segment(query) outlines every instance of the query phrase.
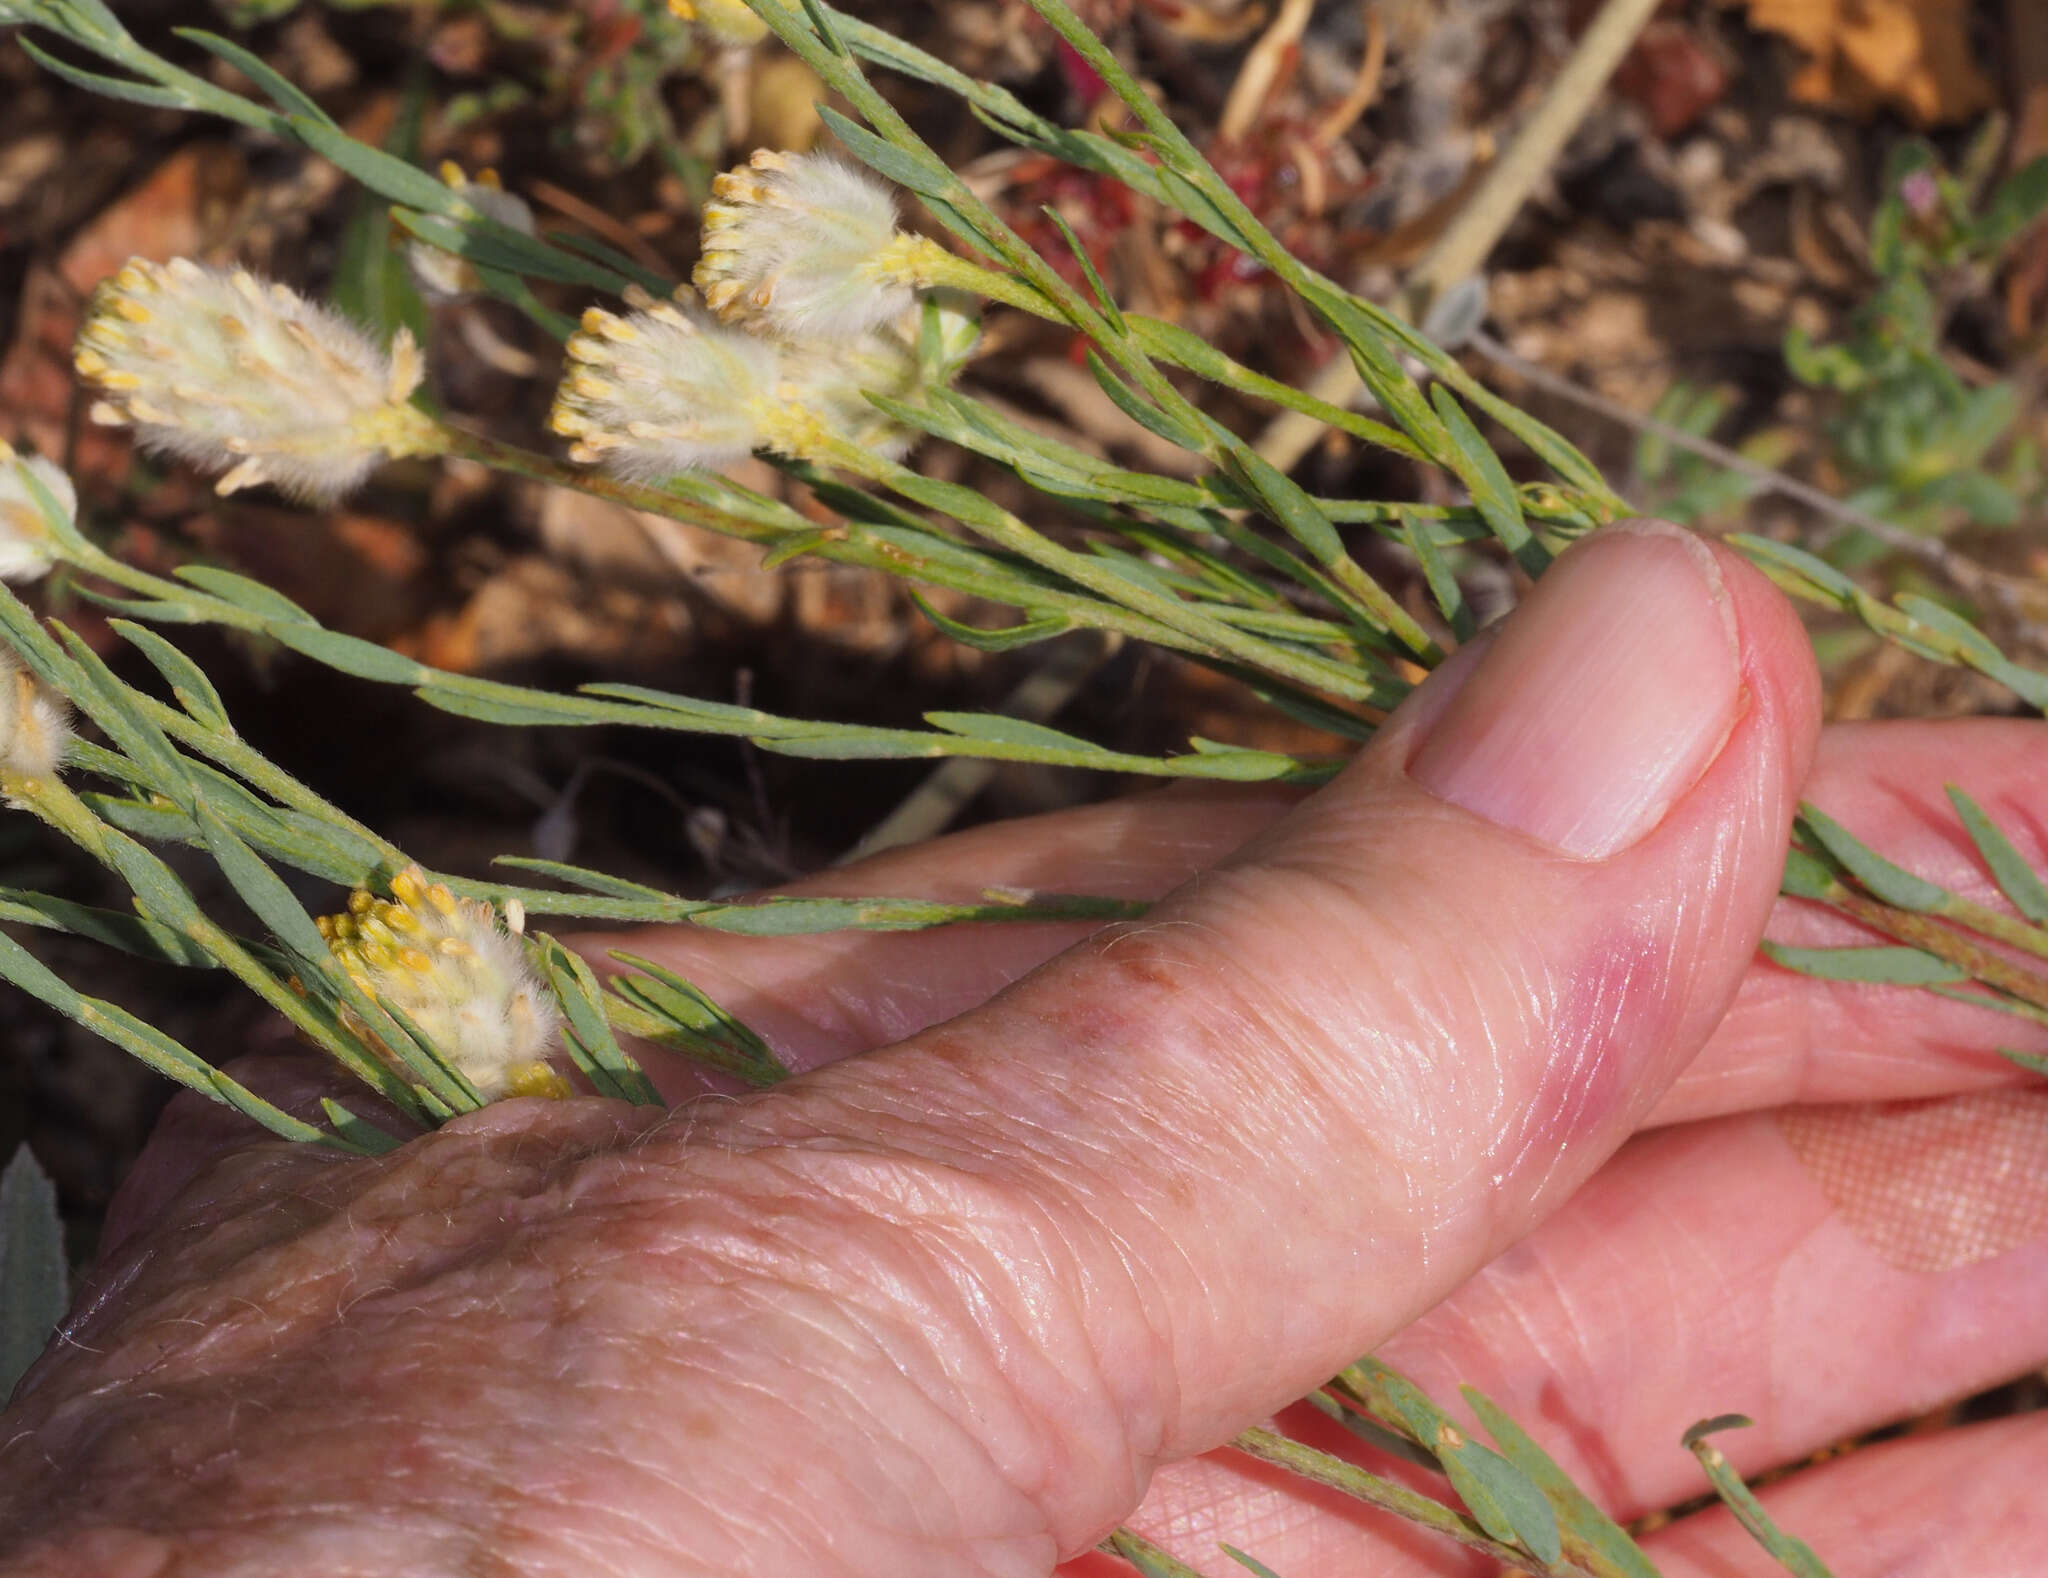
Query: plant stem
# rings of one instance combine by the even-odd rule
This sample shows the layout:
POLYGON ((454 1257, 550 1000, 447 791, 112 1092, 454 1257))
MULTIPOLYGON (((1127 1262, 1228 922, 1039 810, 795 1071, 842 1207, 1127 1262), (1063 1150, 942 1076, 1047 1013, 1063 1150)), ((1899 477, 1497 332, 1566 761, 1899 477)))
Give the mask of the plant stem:
MULTIPOLYGON (((1104 561, 1063 548, 981 495, 972 495, 976 507, 963 523, 1002 548, 1109 599, 1116 600, 1194 643, 1207 656, 1230 658, 1354 701, 1369 701, 1374 686, 1359 670, 1305 652, 1297 653, 1247 635, 1185 601, 1139 586, 1104 561)), ((832 433, 808 413, 790 413, 783 419, 789 447, 814 459, 821 459, 922 502, 934 494, 934 484, 905 468, 832 433)))

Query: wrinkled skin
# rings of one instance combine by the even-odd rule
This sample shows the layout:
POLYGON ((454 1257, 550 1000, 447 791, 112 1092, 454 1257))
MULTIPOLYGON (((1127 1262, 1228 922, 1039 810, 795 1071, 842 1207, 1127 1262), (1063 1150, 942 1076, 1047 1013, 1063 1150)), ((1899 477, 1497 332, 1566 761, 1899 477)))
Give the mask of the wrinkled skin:
MULTIPOLYGON (((1431 796, 1405 770, 1460 682, 1487 683, 1483 658, 1431 683, 1336 784, 1317 794, 1176 792, 971 833, 817 880, 806 891, 966 893, 992 883, 1169 897, 1145 924, 762 940, 667 933, 632 940, 697 980, 810 1073, 766 1095, 712 1094, 657 1115, 594 1100, 505 1102, 371 1163, 255 1139, 233 1115, 180 1100, 115 1210, 112 1247, 61 1338, 0 1419, 0 1574, 15 1578, 251 1578, 255 1575, 1033 1575, 1109 1571, 1089 1545, 1124 1520, 1214 1572, 1227 1539, 1291 1577, 1486 1573, 1486 1562, 1213 1448, 1374 1347, 1444 1398, 1469 1379, 1514 1412, 1620 1517, 1696 1493, 1678 1431, 1702 1413, 1742 1408, 1758 1428, 1722 1440, 1750 1471, 2039 1363, 2048 1349, 2048 1242, 1938 1274, 1895 1271, 1839 1223, 1769 1116, 1783 1103, 1932 1095, 2014 1083, 1994 1045, 2048 1048, 2027 1026, 1917 993, 1811 983, 1753 961, 1773 901, 1785 823, 1801 789, 1906 864, 1967 891, 1987 891, 1939 791, 1957 779, 2047 855, 2034 809, 2048 742, 2032 723, 1875 725, 1816 733, 1814 677, 1798 625, 1767 585, 1728 559, 1746 702, 1713 763, 1643 841, 1605 860, 1573 860, 1431 796)), ((1774 1488, 1773 1507, 1830 1558, 1837 1576, 2038 1572, 2048 1435, 2019 1420, 1867 1450, 1774 1488)), ((1651 1552, 1672 1578, 1765 1571, 1728 1519, 1709 1514, 1654 1535, 1651 1552)), ((249 1075, 292 1102, 332 1085, 292 1058, 249 1075)), ((1827 920, 1778 907, 1774 936, 1846 941, 1827 920)), ((656 1066, 673 1099, 706 1088, 687 1069, 656 1066)))

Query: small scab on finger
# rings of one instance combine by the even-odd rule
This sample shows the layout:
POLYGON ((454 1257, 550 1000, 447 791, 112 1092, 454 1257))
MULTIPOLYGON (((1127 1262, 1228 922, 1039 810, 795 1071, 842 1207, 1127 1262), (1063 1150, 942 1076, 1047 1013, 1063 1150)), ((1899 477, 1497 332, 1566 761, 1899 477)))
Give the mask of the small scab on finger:
POLYGON ((1778 1129, 1848 1228, 1884 1262, 1900 1270, 1928 1273, 1950 1272, 2011 1251, 2048 1233, 2048 1089, 1992 1089, 1931 1099, 1789 1108, 1778 1114, 1778 1129))

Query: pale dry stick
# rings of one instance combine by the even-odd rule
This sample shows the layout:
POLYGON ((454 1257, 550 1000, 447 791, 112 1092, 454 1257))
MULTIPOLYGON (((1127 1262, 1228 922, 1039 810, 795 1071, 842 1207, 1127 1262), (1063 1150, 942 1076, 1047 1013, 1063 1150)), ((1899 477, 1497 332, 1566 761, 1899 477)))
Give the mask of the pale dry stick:
MULTIPOLYGON (((1508 151, 1487 174, 1454 221, 1409 274, 1393 304, 1396 311, 1413 323, 1432 301, 1478 269, 1582 120, 1660 0, 1608 0, 1508 151)), ((1324 431, 1324 423, 1291 410, 1270 421, 1253 446, 1258 454, 1283 471, 1291 470, 1324 431)), ((1337 358, 1310 383, 1308 392, 1333 404, 1347 405, 1361 393, 1361 379, 1348 358, 1337 358)))
MULTIPOLYGON (((995 777, 998 763, 965 757, 952 759, 935 770, 835 863, 841 865, 887 850, 926 840, 942 832, 995 777)), ((1044 723, 1058 713, 1122 646, 1121 636, 1092 632, 1077 632, 1013 689, 998 709, 1001 716, 1044 723)))
POLYGON ((1360 0, 1366 38, 1365 49, 1353 84, 1343 101, 1317 124, 1309 138, 1310 146, 1318 150, 1326 148, 1343 136, 1377 100, 1383 77, 1387 53, 1388 31, 1379 0, 1360 0))
POLYGON ((1859 528, 1897 552, 1923 562, 1970 596, 1992 599, 2035 634, 2025 600, 2010 578, 1981 566, 1937 538, 1924 537, 1718 443, 1648 415, 1638 413, 1520 355, 1482 330, 1469 336, 1471 347, 1532 385, 1640 434, 1649 434, 1758 483, 1766 491, 1793 500, 1845 526, 1859 528))
POLYGON ((1286 52, 1299 44, 1311 17, 1316 0, 1284 0, 1274 20, 1248 52, 1228 96, 1218 124, 1218 141, 1225 145, 1238 141, 1250 130, 1278 78, 1286 52))

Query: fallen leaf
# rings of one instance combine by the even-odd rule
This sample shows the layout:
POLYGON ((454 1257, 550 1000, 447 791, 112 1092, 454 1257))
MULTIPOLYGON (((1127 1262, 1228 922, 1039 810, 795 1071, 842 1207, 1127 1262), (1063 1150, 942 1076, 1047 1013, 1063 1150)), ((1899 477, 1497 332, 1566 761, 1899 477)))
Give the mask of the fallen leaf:
POLYGON ((1957 122, 1985 111, 1996 101, 1993 84, 1973 54, 1968 33, 1970 9, 1951 0, 1747 0, 1751 25, 1787 38, 1810 57, 1791 85, 1794 98, 1858 115, 1884 108, 1899 111, 1923 127, 1957 122))

